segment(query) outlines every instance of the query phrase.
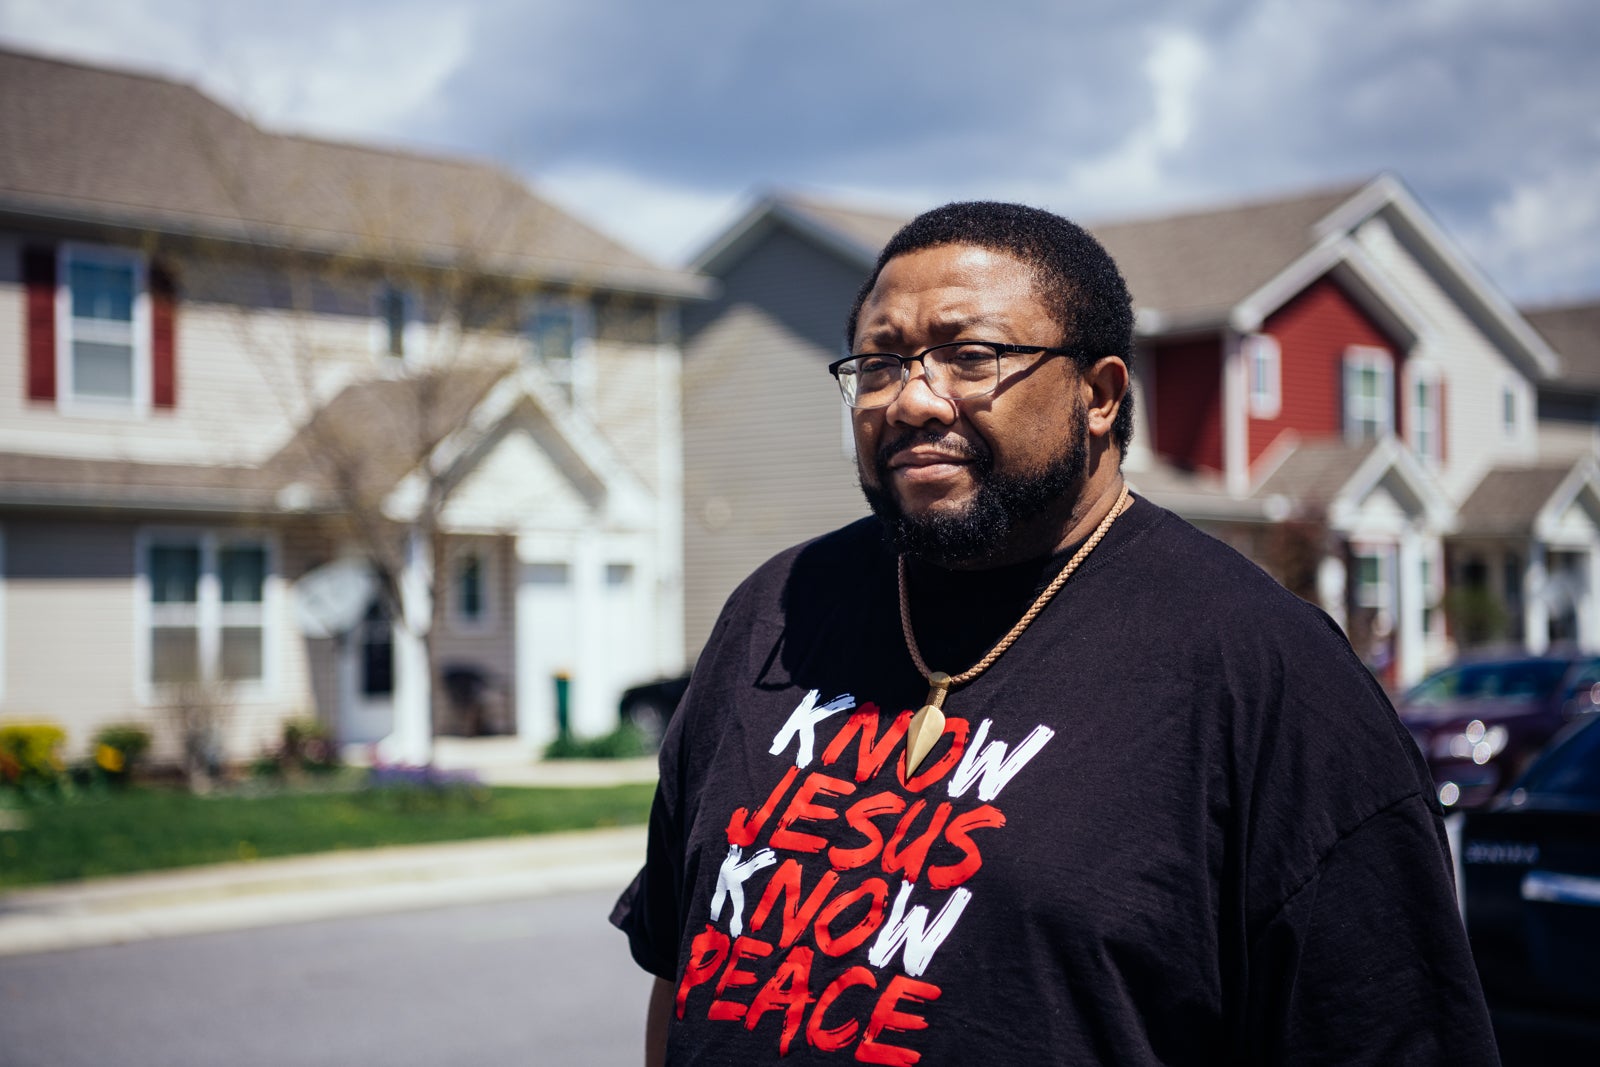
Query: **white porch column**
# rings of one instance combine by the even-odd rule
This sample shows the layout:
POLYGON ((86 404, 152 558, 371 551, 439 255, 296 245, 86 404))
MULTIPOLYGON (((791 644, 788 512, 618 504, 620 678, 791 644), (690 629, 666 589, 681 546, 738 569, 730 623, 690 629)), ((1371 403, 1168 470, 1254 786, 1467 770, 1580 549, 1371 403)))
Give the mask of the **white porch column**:
POLYGON ((1545 588, 1547 581, 1544 544, 1536 537, 1527 543, 1527 560, 1523 575, 1522 589, 1524 624, 1523 642, 1528 651, 1537 653, 1546 651, 1549 641, 1549 619, 1548 606, 1545 601, 1545 588))
POLYGON ((1346 607, 1347 593, 1347 570, 1341 557, 1330 553, 1319 562, 1317 574, 1317 589, 1320 606, 1343 629, 1347 629, 1346 607))
POLYGON ((1248 424, 1248 379, 1240 333, 1230 328, 1224 335, 1223 364, 1223 461, 1226 487, 1234 496, 1244 496, 1249 490, 1248 424))
POLYGON ((393 630, 394 681, 393 696, 394 731, 380 743, 380 754, 388 761, 418 766, 428 764, 432 755, 431 680, 424 638, 432 623, 431 575, 432 571, 432 547, 417 529, 412 529, 407 536, 404 568, 400 576, 401 616, 393 630))
POLYGON ((601 683, 607 672, 607 648, 610 635, 605 632, 604 585, 607 539, 600 531, 591 529, 577 539, 573 559, 574 626, 576 649, 570 693, 570 713, 573 732, 580 736, 596 736, 609 732, 615 725, 614 715, 608 719, 604 705, 605 686, 601 683))
POLYGON ((1422 537, 1413 526, 1408 526, 1402 533, 1398 549, 1397 570, 1397 585, 1398 599, 1396 680, 1404 687, 1421 680, 1425 671, 1426 661, 1425 634, 1423 623, 1425 592, 1422 580, 1422 537))

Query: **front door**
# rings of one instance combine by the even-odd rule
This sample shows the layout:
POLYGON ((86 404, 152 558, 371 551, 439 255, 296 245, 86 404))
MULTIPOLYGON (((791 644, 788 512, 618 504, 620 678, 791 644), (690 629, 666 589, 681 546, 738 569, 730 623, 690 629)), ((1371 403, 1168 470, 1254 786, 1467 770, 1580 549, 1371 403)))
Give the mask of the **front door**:
POLYGON ((379 596, 373 600, 361 622, 342 641, 340 660, 340 739, 342 744, 369 744, 377 742, 391 733, 394 725, 393 702, 394 675, 393 632, 391 618, 379 596))

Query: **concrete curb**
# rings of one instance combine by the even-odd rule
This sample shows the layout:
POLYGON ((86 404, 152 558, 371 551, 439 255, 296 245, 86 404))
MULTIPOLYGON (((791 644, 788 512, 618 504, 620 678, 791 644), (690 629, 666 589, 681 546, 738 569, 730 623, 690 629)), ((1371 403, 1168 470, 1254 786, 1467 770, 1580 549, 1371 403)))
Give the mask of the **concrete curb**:
POLYGON ((644 861, 646 830, 639 827, 343 852, 102 879, 80 884, 21 890, 0 896, 0 957, 324 919, 512 899, 563 892, 625 886, 644 861))

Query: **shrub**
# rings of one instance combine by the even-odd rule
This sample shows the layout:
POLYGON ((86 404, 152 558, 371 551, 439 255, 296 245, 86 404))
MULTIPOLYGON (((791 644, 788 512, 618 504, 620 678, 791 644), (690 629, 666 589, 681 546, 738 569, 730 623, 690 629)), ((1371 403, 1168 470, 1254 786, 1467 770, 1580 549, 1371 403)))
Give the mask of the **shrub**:
POLYGON ((58 787, 66 782, 66 766, 59 752, 67 736, 62 728, 48 723, 0 725, 0 784, 25 790, 58 787))
POLYGON ((279 761, 286 769, 322 773, 337 770, 340 765, 338 750, 331 727, 315 717, 303 716, 284 721, 282 729, 282 741, 279 753, 279 761))
POLYGON ((93 763, 111 782, 126 783, 151 747, 151 734, 145 727, 135 724, 111 724, 98 731, 93 739, 93 763))
POLYGON ((621 759, 651 755, 654 750, 649 738, 637 727, 631 723, 625 722, 608 734, 592 738, 576 738, 570 735, 562 735, 546 747, 544 754, 545 759, 621 759))

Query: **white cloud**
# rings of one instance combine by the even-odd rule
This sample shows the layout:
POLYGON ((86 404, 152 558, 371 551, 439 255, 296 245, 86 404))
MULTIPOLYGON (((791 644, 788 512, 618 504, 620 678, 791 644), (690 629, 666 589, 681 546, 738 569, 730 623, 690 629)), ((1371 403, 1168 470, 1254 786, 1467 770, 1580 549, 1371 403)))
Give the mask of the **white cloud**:
POLYGON ((1204 42, 1187 30, 1172 28, 1157 33, 1142 68, 1152 102, 1147 117, 1108 153, 1071 168, 1066 176, 1067 196, 1093 201, 1103 213, 1158 198, 1171 186, 1165 163, 1188 144, 1194 128, 1195 93, 1210 67, 1210 56, 1204 42))
POLYGON ((700 250, 722 227, 730 224, 742 196, 734 192, 712 192, 665 185, 631 172, 571 163, 535 176, 535 187, 552 201, 610 235, 627 246, 662 264, 678 264, 700 250))
POLYGON ((1551 302, 1600 292, 1600 186, 1600 158, 1591 158, 1579 164, 1520 182, 1490 207, 1487 224, 1462 236, 1467 250, 1493 277, 1512 280, 1506 287, 1513 299, 1551 302))

